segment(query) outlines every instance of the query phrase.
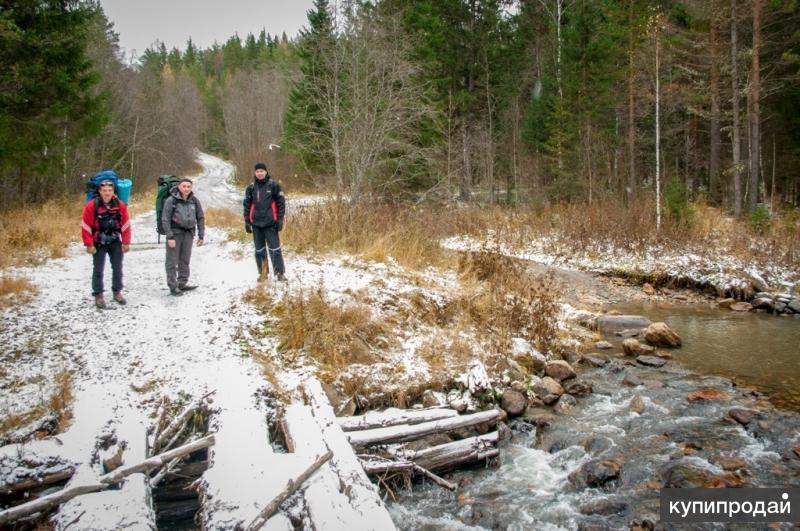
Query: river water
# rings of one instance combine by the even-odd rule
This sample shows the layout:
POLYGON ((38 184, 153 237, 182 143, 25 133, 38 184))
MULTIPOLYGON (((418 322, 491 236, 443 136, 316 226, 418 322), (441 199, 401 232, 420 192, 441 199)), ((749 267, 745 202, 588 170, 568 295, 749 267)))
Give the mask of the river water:
MULTIPOLYGON (((766 487, 800 486, 800 461, 790 449, 800 446, 800 398, 793 386, 800 382, 800 322, 770 315, 742 314, 702 308, 626 306, 622 310, 665 321, 683 338, 684 347, 673 351, 674 358, 660 369, 639 366, 613 349, 608 366, 584 370, 578 377, 592 381, 595 392, 581 398, 571 414, 556 415, 551 408, 528 412, 524 418, 512 420, 513 440, 502 445, 500 456, 494 466, 452 473, 448 478, 461 484, 454 494, 427 483, 396 493, 398 500, 389 507, 400 529, 628 529, 633 520, 658 520, 659 489, 667 485, 688 487, 740 485, 766 487), (619 477, 590 488, 580 481, 581 469, 599 460, 611 460, 620 466, 619 477), (755 420, 744 426, 730 419, 728 412, 735 406, 755 411, 755 420), (710 389, 723 393, 720 400, 688 400, 689 393, 710 389), (641 414, 631 409, 631 401, 638 396, 645 406, 641 414)), ((765 525, 730 526, 698 524, 679 529, 768 529, 765 525)), ((778 524, 777 529, 791 528, 790 524, 778 524)))
POLYGON ((740 383, 754 386, 770 395, 770 400, 777 406, 800 411, 800 319, 788 316, 776 316, 764 313, 721 311, 713 307, 661 305, 621 306, 623 313, 633 312, 646 316, 653 321, 665 321, 682 337, 684 346, 674 351, 674 360, 700 372, 727 376, 740 383))

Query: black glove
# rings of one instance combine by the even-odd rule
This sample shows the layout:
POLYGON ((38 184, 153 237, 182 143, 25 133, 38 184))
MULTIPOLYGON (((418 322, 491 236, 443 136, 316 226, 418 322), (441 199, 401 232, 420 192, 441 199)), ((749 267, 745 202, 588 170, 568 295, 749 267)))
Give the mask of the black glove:
POLYGON ((279 233, 282 230, 283 226, 283 221, 281 220, 277 220, 276 223, 276 228, 279 233))
POLYGON ((252 233, 252 226, 250 223, 246 222, 245 223, 245 229, 246 233, 252 233))

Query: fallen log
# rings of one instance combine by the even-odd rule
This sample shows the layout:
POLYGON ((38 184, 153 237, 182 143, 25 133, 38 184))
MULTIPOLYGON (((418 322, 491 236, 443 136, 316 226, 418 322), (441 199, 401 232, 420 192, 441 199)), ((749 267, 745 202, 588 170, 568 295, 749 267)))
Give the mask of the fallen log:
POLYGON ((9 495, 60 482, 65 480, 71 478, 75 471, 74 467, 66 467, 63 469, 37 477, 26 478, 15 483, 0 486, 0 494, 5 495, 9 495))
POLYGON ((397 457, 417 464, 431 471, 439 471, 451 469, 471 462, 483 460, 498 455, 497 451, 494 447, 499 441, 499 433, 495 431, 490 433, 419 450, 402 450, 394 452, 397 457))
POLYGON ((157 487, 159 483, 163 480, 166 475, 174 469, 181 460, 181 458, 175 458, 162 468, 151 478, 150 482, 150 486, 153 488, 157 487))
POLYGON ((278 509, 281 503, 294 493, 309 477, 332 458, 333 452, 327 451, 324 455, 320 456, 305 470, 296 478, 289 479, 285 488, 263 508, 254 520, 246 527, 246 531, 255 531, 261 529, 278 509))
POLYGON ((501 412, 496 409, 472 414, 443 419, 409 426, 407 425, 373 429, 346 433, 347 438, 354 447, 362 447, 381 444, 412 441, 434 433, 446 432, 470 426, 497 421, 501 416, 501 412))
POLYGON ((369 459, 372 456, 366 456, 362 461, 362 466, 368 475, 376 475, 399 472, 411 472, 414 468, 414 463, 409 461, 377 461, 369 459))
POLYGON ((458 412, 449 408, 433 408, 417 410, 403 410, 395 408, 391 408, 380 412, 370 412, 364 415, 349 417, 337 417, 340 426, 344 432, 372 429, 402 425, 412 425, 447 418, 458 416, 458 412))
POLYGON ((368 474, 375 475, 382 475, 394 473, 411 473, 415 472, 429 478, 435 483, 451 491, 456 489, 457 485, 444 479, 428 470, 410 461, 377 461, 369 459, 374 456, 366 456, 362 462, 362 466, 368 474))
POLYGON ((330 463, 342 481, 351 505, 364 516, 364 522, 368 524, 368 529, 385 530, 397 529, 394 524, 374 485, 370 481, 360 464, 345 434, 341 429, 337 421, 332 408, 318 380, 311 378, 303 384, 304 393, 321 432, 325 445, 335 454, 330 463))
POLYGON ((393 451, 393 455, 399 460, 395 461, 387 460, 378 460, 372 455, 360 455, 362 465, 366 473, 370 475, 377 475, 394 472, 404 472, 412 470, 416 465, 431 471, 437 471, 450 470, 469 463, 487 459, 499 455, 499 451, 492 446, 500 439, 497 431, 487 434, 415 451, 407 450, 393 451))
POLYGON ((48 510, 77 496, 106 489, 110 486, 118 483, 127 476, 139 472, 145 472, 161 466, 175 458, 190 454, 195 451, 214 445, 214 436, 211 435, 180 447, 149 458, 139 463, 119 468, 108 474, 101 476, 96 483, 86 484, 68 488, 15 507, 0 511, 0 524, 7 524, 25 516, 48 510))
POLYGON ((166 420, 166 415, 168 407, 168 400, 166 396, 163 396, 159 408, 159 412, 157 420, 155 424, 151 448, 151 450, 155 447, 155 443, 160 437, 161 431, 164 427, 166 420))
POLYGON ((152 448, 152 452, 158 452, 167 449, 176 442, 178 437, 194 414, 202 407, 206 398, 216 391, 211 391, 199 399, 191 403, 176 417, 170 423, 154 440, 152 448))
POLYGON ((456 491, 457 485, 444 479, 437 475, 422 467, 418 465, 414 464, 413 466, 414 470, 429 478, 432 481, 438 485, 443 487, 451 491, 456 491))

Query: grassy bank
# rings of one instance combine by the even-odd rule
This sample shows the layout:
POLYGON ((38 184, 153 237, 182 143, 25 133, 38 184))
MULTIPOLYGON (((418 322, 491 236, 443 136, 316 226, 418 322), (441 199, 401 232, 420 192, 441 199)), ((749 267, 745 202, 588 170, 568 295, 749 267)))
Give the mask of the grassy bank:
POLYGON ((489 235, 513 247, 523 248, 533 240, 551 241, 553 252, 580 252, 590 248, 609 248, 644 255, 656 249, 731 256, 743 262, 757 265, 772 264, 800 270, 800 213, 794 210, 778 213, 773 218, 754 223, 751 219, 735 220, 718 209, 702 205, 694 205, 690 220, 665 217, 660 228, 656 227, 654 205, 642 201, 626 207, 614 202, 599 204, 561 204, 541 209, 475 206, 446 208, 439 206, 412 206, 403 204, 371 203, 352 205, 348 203, 330 202, 300 210, 288 219, 283 234, 284 244, 295 251, 333 252, 350 254, 372 260, 385 261, 392 258, 404 266, 417 269, 430 265, 455 267, 454 259, 437 244, 440 239, 455 236, 472 236, 483 240, 489 235))

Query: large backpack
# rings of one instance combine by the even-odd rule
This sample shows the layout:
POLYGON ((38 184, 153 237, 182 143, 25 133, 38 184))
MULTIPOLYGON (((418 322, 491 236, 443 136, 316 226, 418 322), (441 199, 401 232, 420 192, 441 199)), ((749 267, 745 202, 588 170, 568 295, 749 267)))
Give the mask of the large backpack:
POLYGON ((118 186, 119 178, 116 172, 112 170, 104 170, 97 173, 86 182, 86 201, 89 201, 98 196, 98 189, 100 184, 105 181, 110 181, 114 183, 115 194, 118 194, 118 186))
POLYGON ((164 202, 169 196, 172 189, 179 184, 180 178, 174 175, 161 175, 157 181, 157 193, 155 202, 156 220, 156 230, 159 235, 165 234, 164 228, 162 225, 162 215, 164 202))

